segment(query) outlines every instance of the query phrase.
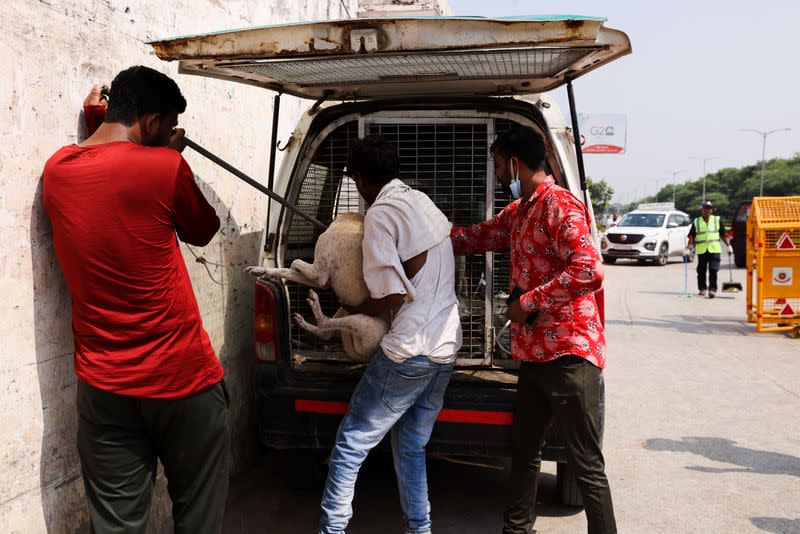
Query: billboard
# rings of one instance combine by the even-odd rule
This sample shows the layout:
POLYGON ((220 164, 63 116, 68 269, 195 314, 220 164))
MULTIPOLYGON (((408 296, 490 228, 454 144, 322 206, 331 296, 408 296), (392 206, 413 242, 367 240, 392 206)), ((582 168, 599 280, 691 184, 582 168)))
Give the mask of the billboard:
POLYGON ((592 114, 579 113, 579 127, 581 136, 582 152, 586 154, 625 154, 627 122, 625 114, 592 114))

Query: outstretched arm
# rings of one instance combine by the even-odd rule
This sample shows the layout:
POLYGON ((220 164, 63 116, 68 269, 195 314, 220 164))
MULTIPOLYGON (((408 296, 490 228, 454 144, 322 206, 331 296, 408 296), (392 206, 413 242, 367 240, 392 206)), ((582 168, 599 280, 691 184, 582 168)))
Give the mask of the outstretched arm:
POLYGON ((510 247, 510 218, 520 203, 516 202, 506 207, 495 217, 486 221, 467 227, 453 227, 450 235, 455 255, 467 255, 506 249, 510 247))

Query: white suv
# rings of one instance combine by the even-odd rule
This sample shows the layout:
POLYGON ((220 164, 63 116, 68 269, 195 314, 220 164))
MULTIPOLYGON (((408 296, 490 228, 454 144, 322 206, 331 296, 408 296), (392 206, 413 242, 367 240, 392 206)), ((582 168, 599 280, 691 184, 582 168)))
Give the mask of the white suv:
POLYGON ((686 213, 672 209, 663 210, 655 209, 644 209, 640 208, 627 214, 614 227, 607 229, 601 239, 601 251, 605 263, 613 263, 620 258, 637 259, 639 263, 652 262, 662 266, 668 263, 670 256, 680 256, 687 245, 691 219, 686 213))

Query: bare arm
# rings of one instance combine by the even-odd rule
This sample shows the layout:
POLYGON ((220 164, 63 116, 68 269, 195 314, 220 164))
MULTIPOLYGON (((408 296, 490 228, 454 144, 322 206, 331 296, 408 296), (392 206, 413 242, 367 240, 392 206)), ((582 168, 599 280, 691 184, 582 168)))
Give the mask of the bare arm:
MULTIPOLYGON (((401 306, 405 300, 406 296, 405 294, 394 293, 383 297, 379 299, 369 298, 360 304, 355 306, 340 305, 351 314, 365 314, 375 316, 383 315, 401 306)), ((402 263, 406 276, 409 280, 415 276, 422 268, 427 258, 427 250, 415 256, 402 263)))
POLYGON ((371 297, 367 299, 362 303, 355 306, 349 306, 342 304, 342 307, 351 314, 365 314, 373 316, 381 316, 402 305, 405 299, 406 295, 402 294, 390 294, 379 299, 375 299, 371 297))

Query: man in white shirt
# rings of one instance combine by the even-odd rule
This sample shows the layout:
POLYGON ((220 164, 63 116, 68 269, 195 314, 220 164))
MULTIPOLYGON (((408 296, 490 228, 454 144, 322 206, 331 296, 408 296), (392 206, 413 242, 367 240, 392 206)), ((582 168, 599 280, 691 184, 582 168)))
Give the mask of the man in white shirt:
POLYGON ((391 326, 353 393, 348 410, 338 430, 322 502, 321 534, 342 534, 352 515, 352 502, 357 474, 368 453, 390 430, 394 461, 407 534, 429 534, 431 529, 425 462, 425 448, 440 410, 462 337, 455 287, 455 263, 449 234, 451 226, 444 215, 424 193, 414 190, 395 178, 399 168, 399 159, 395 148, 379 135, 351 142, 347 165, 360 194, 370 206, 364 221, 363 264, 364 277, 371 296, 358 306, 345 307, 349 312, 391 316, 391 326))

